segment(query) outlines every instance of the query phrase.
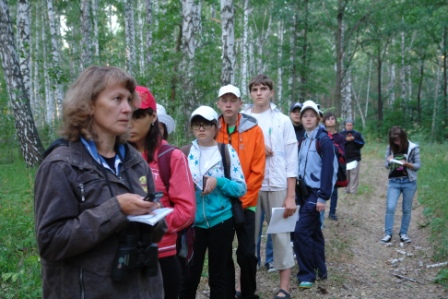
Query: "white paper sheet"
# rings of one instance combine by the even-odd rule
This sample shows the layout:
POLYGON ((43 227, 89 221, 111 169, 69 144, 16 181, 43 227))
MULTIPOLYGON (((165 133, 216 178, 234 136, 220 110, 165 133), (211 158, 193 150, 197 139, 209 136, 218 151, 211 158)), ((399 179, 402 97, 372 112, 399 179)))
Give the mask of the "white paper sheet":
POLYGON ((355 160, 355 161, 350 162, 346 164, 346 170, 351 170, 356 168, 358 163, 359 162, 355 160))
POLYGON ((298 221, 299 217, 298 210, 299 212, 299 207, 298 205, 296 211, 292 216, 285 218, 283 218, 283 213, 284 215, 285 208, 272 208, 272 214, 266 233, 270 234, 281 233, 292 232, 295 230, 296 222, 298 221))
POLYGON ((129 216, 127 217, 129 221, 135 222, 139 222, 151 225, 154 225, 159 221, 172 212, 173 212, 173 208, 161 208, 153 210, 151 214, 140 215, 136 216, 129 216))
POLYGON ((398 160, 394 159, 389 160, 389 163, 395 163, 401 165, 405 164, 403 162, 403 161, 398 160))

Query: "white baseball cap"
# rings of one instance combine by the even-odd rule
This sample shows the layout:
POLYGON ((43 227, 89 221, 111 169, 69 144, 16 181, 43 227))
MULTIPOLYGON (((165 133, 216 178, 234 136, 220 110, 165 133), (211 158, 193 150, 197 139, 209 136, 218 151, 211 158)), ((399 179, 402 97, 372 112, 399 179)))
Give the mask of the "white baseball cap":
POLYGON ((239 88, 234 86, 230 84, 225 86, 224 86, 220 88, 218 93, 218 97, 220 97, 225 94, 229 93, 233 94, 238 98, 242 97, 241 96, 240 90, 239 88))
POLYGON ((201 106, 199 107, 193 111, 189 120, 190 123, 195 116, 200 116, 209 121, 213 121, 218 122, 218 115, 216 111, 212 108, 208 106, 201 106))
POLYGON ((315 102, 311 100, 306 100, 302 105, 302 107, 300 111, 301 115, 306 109, 312 109, 319 115, 321 115, 320 109, 320 105, 316 104, 315 102))
POLYGON ((157 103, 157 117, 159 121, 160 122, 164 124, 167 128, 168 135, 169 134, 171 134, 175 129, 175 122, 173 118, 169 115, 166 113, 166 109, 161 105, 157 103))

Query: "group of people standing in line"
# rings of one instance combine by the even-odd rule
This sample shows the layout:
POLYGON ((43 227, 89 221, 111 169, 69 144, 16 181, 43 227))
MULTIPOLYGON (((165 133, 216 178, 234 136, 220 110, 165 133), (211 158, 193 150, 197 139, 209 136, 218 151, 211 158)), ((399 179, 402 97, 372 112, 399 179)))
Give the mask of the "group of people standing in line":
MULTIPOLYGON (((220 115, 210 106, 201 106, 192 112, 188 122, 196 140, 182 149, 168 147, 167 137, 174 129, 175 123, 146 87, 139 86, 129 74, 117 67, 93 67, 86 69, 68 91, 63 106, 62 138, 49 147, 36 175, 35 188, 35 226, 39 252, 41 257, 44 298, 140 298, 195 299, 207 255, 210 299, 258 298, 256 276, 260 256, 256 249, 265 219, 269 223, 273 207, 284 207, 284 218, 292 217, 299 208, 299 218, 293 233, 272 234, 272 267, 279 271, 279 287, 274 299, 291 298, 291 270, 297 260, 299 267, 297 278, 299 288, 311 288, 317 279, 327 279, 322 216, 330 199, 330 219, 336 220, 337 191, 335 187, 337 164, 333 141, 344 147, 347 162, 356 161, 355 166, 347 172, 349 182, 346 193, 357 193, 361 151, 364 144, 361 134, 353 130, 353 121, 347 119, 344 131, 338 132, 335 114, 321 112, 319 105, 312 101, 292 104, 289 117, 281 112, 271 100, 274 95, 274 82, 264 74, 253 77, 248 86, 253 105, 243 105, 240 90, 232 84, 220 87, 216 104, 220 111, 220 115), (161 207, 168 207, 174 210, 155 225, 129 221, 129 216, 148 214, 161 207), (179 244, 189 226, 194 229, 193 256, 191 261, 179 256, 179 244), (235 226, 232 209, 232 198, 240 198, 246 222, 235 226), (236 257, 240 270, 237 284, 232 254, 232 244, 236 233, 238 243, 236 257), (305 181, 309 195, 296 196, 296 182, 299 177, 305 181), (168 167, 160 162, 169 150, 168 167)), ((393 167, 390 176, 385 236, 382 241, 389 242, 392 237, 393 216, 399 193, 403 192, 409 214, 404 215, 400 235, 402 239, 406 237, 416 176, 415 172, 420 167, 418 146, 408 141, 405 132, 395 126, 389 133, 390 145, 387 150, 386 165, 392 165, 398 159, 404 159, 402 167, 393 167)))

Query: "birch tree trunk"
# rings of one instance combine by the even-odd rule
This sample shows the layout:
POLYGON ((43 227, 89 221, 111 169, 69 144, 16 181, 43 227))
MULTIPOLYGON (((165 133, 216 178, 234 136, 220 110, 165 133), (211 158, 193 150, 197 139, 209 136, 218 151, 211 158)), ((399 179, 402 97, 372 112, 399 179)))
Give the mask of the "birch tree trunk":
POLYGON ((134 74, 134 68, 136 61, 136 54, 135 37, 134 14, 133 7, 134 5, 132 0, 125 0, 125 25, 126 47, 126 68, 129 73, 134 74))
POLYGON ((341 103, 341 117, 346 118, 349 112, 344 110, 349 107, 345 107, 349 104, 345 103, 342 103, 342 88, 343 68, 342 70, 343 54, 343 24, 344 12, 345 8, 343 4, 343 0, 338 0, 337 22, 336 39, 336 70, 335 99, 335 103, 341 103))
MULTIPOLYGON (((43 59, 43 70, 44 84, 43 89, 44 87, 45 111, 45 124, 50 125, 53 123, 55 115, 55 107, 54 94, 51 87, 50 70, 51 67, 49 59, 43 59)), ((42 25, 40 34, 41 38, 41 43, 42 47, 40 51, 43 57, 47 57, 47 51, 46 42, 47 38, 46 33, 46 24, 45 22, 46 18, 42 14, 42 25)))
POLYGON ((222 60, 221 81, 221 85, 234 84, 235 74, 235 64, 236 60, 235 49, 234 26, 234 13, 233 0, 221 0, 221 17, 222 39, 222 60))
POLYGON ((92 47, 91 49, 92 41, 92 33, 91 31, 93 26, 92 23, 90 11, 90 0, 81 0, 81 31, 82 40, 81 45, 82 49, 81 60, 81 70, 82 70, 92 64, 92 47))
POLYGON ((32 49, 31 45, 30 34, 30 11, 29 4, 27 0, 21 0, 18 2, 17 25, 17 30, 18 34, 17 45, 19 53, 20 72, 21 72, 23 78, 23 82, 25 90, 29 98, 31 98, 31 82, 30 75, 31 63, 30 54, 32 49))
POLYGON ((146 42, 146 58, 145 65, 150 65, 152 61, 152 54, 151 56, 152 50, 152 41, 153 11, 153 1, 151 0, 146 0, 146 20, 147 28, 145 36, 146 42))
POLYGON ((20 66, 16 51, 13 30, 8 8, 4 0, 0 0, 0 55, 8 93, 14 113, 15 125, 16 131, 20 145, 21 151, 27 166, 36 166, 42 159, 43 146, 37 132, 33 118, 28 95, 23 82, 23 78, 20 72, 20 66))
MULTIPOLYGON (((278 39, 279 43, 277 48, 278 54, 277 52, 278 61, 281 62, 283 58, 282 52, 283 44, 283 30, 284 30, 282 21, 279 21, 278 26, 278 39)), ((282 79, 283 77, 283 68, 278 66, 277 71, 278 81, 277 86, 277 90, 276 92, 278 103, 282 103, 282 95, 283 89, 282 91, 283 83, 282 79)), ((294 102, 294 98, 290 99, 294 102)))
POLYGON ((101 64, 100 58, 99 43, 98 22, 98 0, 92 0, 92 10, 93 30, 93 54, 94 58, 93 59, 97 64, 101 64))
POLYGON ((243 9, 243 35, 241 59, 241 66, 242 64, 241 71, 241 90, 242 98, 246 97, 248 93, 247 92, 248 76, 249 72, 248 67, 248 61, 249 43, 248 39, 249 21, 249 16, 250 12, 249 5, 249 0, 244 0, 243 9))
POLYGON ((293 17, 293 25, 291 29, 290 38, 290 46, 291 44, 290 56, 291 74, 289 80, 289 84, 291 92, 291 99, 294 101, 298 98, 297 93, 297 76, 298 78, 297 69, 297 63, 296 59, 297 53, 297 42, 298 20, 298 12, 295 12, 294 16, 293 17))
MULTIPOLYGON (((59 39, 60 33, 59 22, 56 22, 53 6, 53 0, 47 0, 47 9, 49 26, 50 30, 51 46, 51 62, 45 62, 51 65, 50 66, 52 70, 51 74, 52 74, 49 81, 51 86, 55 86, 54 90, 54 96, 51 96, 55 99, 56 105, 56 117, 60 117, 62 109, 63 91, 63 87, 61 82, 62 72, 60 65, 60 54, 59 39)), ((51 112, 54 112, 54 109, 51 109, 51 112)))
POLYGON ((394 90, 396 73, 395 72, 395 64, 392 63, 388 68, 389 75, 388 94, 388 107, 391 107, 395 102, 395 92, 394 90))

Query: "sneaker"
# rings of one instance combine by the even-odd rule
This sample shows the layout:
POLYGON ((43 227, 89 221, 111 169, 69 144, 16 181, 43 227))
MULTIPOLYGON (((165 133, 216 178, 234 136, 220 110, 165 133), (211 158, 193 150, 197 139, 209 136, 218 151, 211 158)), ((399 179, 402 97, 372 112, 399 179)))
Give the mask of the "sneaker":
POLYGON ((338 219, 338 217, 334 214, 331 215, 330 214, 328 218, 331 220, 337 221, 338 219))
POLYGON ((391 242, 392 236, 390 235, 386 235, 379 241, 384 244, 389 243, 391 242))
POLYGON ((274 267, 272 261, 270 264, 269 262, 266 266, 266 268, 268 273, 276 272, 279 270, 274 267))
POLYGON ((312 287, 313 286, 313 282, 309 282, 304 281, 300 282, 299 287, 299 288, 308 289, 312 287))
POLYGON ((411 243, 411 240, 407 234, 400 234, 400 238, 401 242, 407 243, 411 243))

